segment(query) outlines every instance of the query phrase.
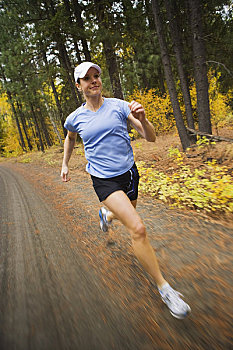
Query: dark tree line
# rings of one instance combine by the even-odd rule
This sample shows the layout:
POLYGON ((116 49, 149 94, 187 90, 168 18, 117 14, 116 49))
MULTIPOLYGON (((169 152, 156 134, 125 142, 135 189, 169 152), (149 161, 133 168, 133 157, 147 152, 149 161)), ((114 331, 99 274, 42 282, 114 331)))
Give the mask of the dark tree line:
POLYGON ((232 1, 168 0, 148 0, 138 1, 126 0, 116 1, 96 0, 92 1, 64 0, 2 0, 0 7, 0 90, 6 93, 17 127, 22 150, 30 150, 35 146, 42 151, 54 142, 51 133, 51 129, 61 144, 65 133, 63 126, 66 116, 82 103, 82 97, 74 84, 73 71, 75 66, 85 60, 97 62, 103 69, 103 80, 106 90, 118 98, 124 98, 136 88, 141 89, 156 88, 162 95, 167 84, 172 104, 178 132, 184 149, 195 141, 188 133, 186 127, 193 129, 197 124, 199 131, 211 133, 211 120, 209 106, 207 71, 212 66, 216 71, 221 69, 223 79, 222 86, 223 92, 232 87, 231 73, 233 44, 231 39, 232 27, 232 1), (195 79, 197 94, 197 110, 194 116, 189 93, 189 84, 191 79, 195 79), (178 88, 182 92, 185 108, 185 115, 182 115, 178 99, 178 88), (46 93, 46 89, 50 89, 50 94, 46 93))

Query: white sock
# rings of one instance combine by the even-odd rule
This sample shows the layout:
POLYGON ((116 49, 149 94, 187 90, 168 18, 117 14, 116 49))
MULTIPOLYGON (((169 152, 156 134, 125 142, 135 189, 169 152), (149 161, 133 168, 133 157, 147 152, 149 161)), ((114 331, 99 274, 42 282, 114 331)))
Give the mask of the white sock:
POLYGON ((162 288, 158 288, 160 293, 161 291, 162 293, 170 286, 168 282, 167 282, 163 284, 162 288))

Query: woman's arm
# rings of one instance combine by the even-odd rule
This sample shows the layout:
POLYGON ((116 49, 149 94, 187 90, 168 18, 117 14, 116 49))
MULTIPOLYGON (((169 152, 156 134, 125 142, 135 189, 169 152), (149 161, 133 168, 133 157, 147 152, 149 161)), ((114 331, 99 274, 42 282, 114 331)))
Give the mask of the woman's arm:
POLYGON ((68 171, 69 173, 68 165, 71 155, 73 151, 74 147, 76 141, 77 133, 72 132, 68 131, 68 133, 65 139, 64 146, 64 154, 63 158, 62 167, 61 173, 62 181, 66 182, 70 180, 70 178, 68 178, 68 171))
POLYGON ((129 120, 131 125, 137 130, 140 135, 150 142, 154 142, 156 137, 155 135, 155 131, 153 126, 148 120, 145 115, 145 111, 142 105, 135 101, 132 101, 129 105, 130 110, 131 108, 131 113, 129 114, 128 119, 129 120))

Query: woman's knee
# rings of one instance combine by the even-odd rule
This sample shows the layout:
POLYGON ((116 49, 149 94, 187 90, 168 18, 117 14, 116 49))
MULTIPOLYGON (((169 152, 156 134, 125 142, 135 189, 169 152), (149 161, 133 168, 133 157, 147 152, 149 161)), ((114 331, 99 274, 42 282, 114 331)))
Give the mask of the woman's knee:
POLYGON ((146 229, 143 223, 142 222, 138 222, 134 227, 132 231, 131 229, 131 233, 133 241, 143 241, 145 240, 147 236, 146 229))

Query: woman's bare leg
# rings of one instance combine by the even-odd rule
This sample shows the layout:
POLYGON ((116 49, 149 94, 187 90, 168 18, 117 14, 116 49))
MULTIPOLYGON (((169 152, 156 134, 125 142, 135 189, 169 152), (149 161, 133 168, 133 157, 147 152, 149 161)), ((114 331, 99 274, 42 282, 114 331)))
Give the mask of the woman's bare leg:
MULTIPOLYGON (((107 220, 110 222, 115 219, 117 219, 115 215, 109 210, 107 216, 107 220)), ((135 208, 136 208, 137 202, 137 200, 132 200, 131 203, 134 207, 135 208)), ((104 202, 103 203, 104 205, 104 202)))
POLYGON ((140 217, 135 209, 136 205, 136 201, 131 202, 123 191, 116 191, 107 197, 107 198, 103 203, 113 214, 112 218, 114 217, 120 220, 127 228, 131 235, 134 252, 139 261, 145 269, 154 279, 159 288, 166 282, 161 273, 157 259, 154 250, 150 244, 147 235, 145 227, 140 217))

